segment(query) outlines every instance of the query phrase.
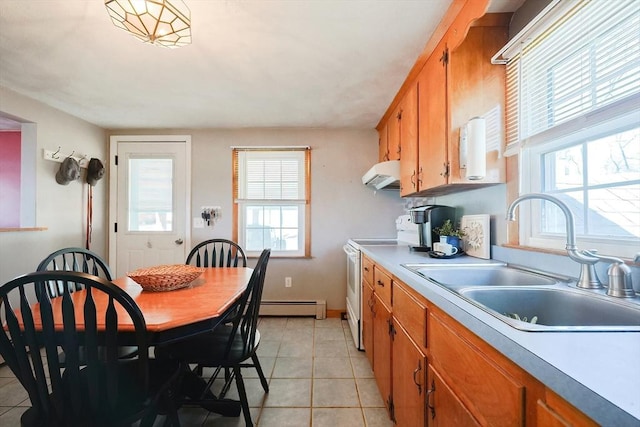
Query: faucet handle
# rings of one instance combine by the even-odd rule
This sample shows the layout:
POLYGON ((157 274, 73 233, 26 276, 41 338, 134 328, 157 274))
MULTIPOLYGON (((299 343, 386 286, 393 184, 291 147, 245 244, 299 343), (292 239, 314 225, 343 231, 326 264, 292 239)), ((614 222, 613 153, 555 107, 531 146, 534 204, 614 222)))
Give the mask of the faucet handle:
POLYGON ((607 291, 607 295, 615 297, 632 298, 636 296, 632 282, 631 269, 623 262, 613 262, 608 269, 609 284, 607 291))

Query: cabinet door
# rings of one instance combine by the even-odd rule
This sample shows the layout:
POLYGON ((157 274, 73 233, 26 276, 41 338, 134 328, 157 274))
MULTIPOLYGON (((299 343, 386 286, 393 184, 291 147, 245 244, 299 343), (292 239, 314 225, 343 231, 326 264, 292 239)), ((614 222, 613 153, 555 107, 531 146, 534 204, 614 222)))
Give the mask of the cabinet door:
POLYGON ((419 179, 419 191, 425 190, 447 184, 448 172, 448 161, 447 154, 448 132, 447 85, 446 45, 442 42, 429 58, 419 76, 419 136, 419 157, 418 161, 419 179))
POLYGON ((391 314, 389 310, 378 296, 374 294, 374 298, 375 302, 374 307, 373 332, 374 337, 373 356, 373 369, 375 378, 382 397, 388 409, 391 395, 391 341, 390 330, 391 314))
POLYGON ((389 160, 388 132, 388 126, 386 122, 383 127, 379 131, 379 154, 378 161, 381 162, 389 160))
POLYGON ((401 108, 400 104, 389 118, 387 122, 387 126, 388 130, 387 137, 388 153, 387 160, 399 160, 401 155, 400 125, 401 115, 402 117, 401 108))
POLYGON ((440 318, 431 313, 428 323, 429 333, 429 342, 433 366, 440 371, 447 380, 450 387, 476 418, 485 424, 516 427, 524 424, 525 386, 512 377, 476 347, 460 335, 460 331, 464 331, 460 326, 452 323, 446 323, 440 318))
POLYGON ((427 416, 429 427, 447 427, 451 426, 462 427, 475 427, 481 425, 472 415, 469 411, 453 392, 434 368, 429 365, 428 372, 428 383, 430 386, 427 397, 428 401, 428 411, 427 416))
POLYGON ((394 408, 394 418, 397 426, 425 427, 425 398, 427 390, 426 374, 427 366, 427 361, 425 356, 409 337, 403 327, 395 322, 395 333, 393 341, 393 349, 392 358, 393 362, 392 377, 392 384, 394 408))
POLYGON ((567 427, 571 426, 590 427, 595 427, 599 424, 596 423, 566 401, 554 393, 547 389, 545 394, 546 402, 538 399, 536 403, 536 427, 567 427))
POLYGON ((401 189, 401 196, 409 195, 415 193, 418 189, 417 182, 418 178, 417 174, 418 154, 418 83, 414 83, 403 98, 400 104, 400 136, 401 152, 400 161, 401 189))
POLYGON ((362 329, 364 350, 371 366, 373 367, 373 352, 374 346, 373 323, 373 319, 374 297, 373 290, 366 282, 362 282, 362 288, 363 292, 362 295, 362 329))

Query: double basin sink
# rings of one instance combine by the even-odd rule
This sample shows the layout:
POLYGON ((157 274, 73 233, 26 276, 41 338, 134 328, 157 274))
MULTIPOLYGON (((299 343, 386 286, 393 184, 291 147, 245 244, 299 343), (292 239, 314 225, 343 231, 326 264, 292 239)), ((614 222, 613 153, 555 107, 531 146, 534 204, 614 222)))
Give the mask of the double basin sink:
POLYGON ((575 280, 521 267, 503 264, 438 266, 431 264, 402 264, 410 271, 450 291, 511 326, 526 331, 640 331, 640 298, 616 298, 607 296, 604 291, 578 289, 575 280))

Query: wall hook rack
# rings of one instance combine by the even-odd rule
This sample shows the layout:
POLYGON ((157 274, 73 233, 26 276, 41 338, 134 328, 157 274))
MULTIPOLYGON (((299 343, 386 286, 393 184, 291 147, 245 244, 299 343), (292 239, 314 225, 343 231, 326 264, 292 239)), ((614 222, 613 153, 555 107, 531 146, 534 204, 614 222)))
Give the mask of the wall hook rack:
POLYGON ((87 168, 89 160, 92 157, 87 154, 83 154, 77 153, 73 149, 70 154, 65 154, 61 152, 61 148, 59 145, 56 151, 44 149, 43 152, 43 159, 61 163, 68 157, 73 157, 77 161, 81 168, 87 168))

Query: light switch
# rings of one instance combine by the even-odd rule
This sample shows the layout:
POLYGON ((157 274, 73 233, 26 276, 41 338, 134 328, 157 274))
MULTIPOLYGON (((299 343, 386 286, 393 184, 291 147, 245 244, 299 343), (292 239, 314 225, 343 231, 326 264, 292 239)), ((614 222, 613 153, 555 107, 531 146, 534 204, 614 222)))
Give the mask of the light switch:
POLYGON ((193 228, 204 228, 204 222, 203 218, 199 217, 193 217, 193 228))

